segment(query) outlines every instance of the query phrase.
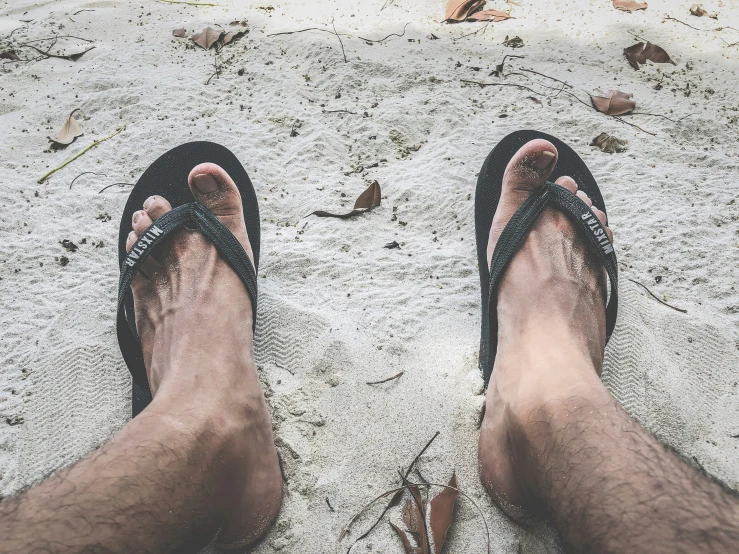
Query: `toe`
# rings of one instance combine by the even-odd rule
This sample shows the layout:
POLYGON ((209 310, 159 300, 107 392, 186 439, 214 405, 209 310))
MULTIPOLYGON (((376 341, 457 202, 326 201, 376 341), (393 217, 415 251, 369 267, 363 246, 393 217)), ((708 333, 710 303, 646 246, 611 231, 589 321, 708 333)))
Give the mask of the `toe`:
POLYGON ((188 179, 191 190, 197 200, 217 216, 231 216, 243 214, 240 194, 238 188, 224 169, 214 163, 205 163, 197 166, 191 171, 188 179))
POLYGON ((592 211, 603 226, 607 225, 606 214, 596 207, 592 206, 591 209, 592 211))
POLYGON ((532 192, 544 184, 554 168, 557 160, 557 151, 554 145, 548 141, 541 139, 535 139, 522 146, 509 162, 504 173, 502 185, 501 198, 494 216, 490 231, 487 255, 490 262, 498 238, 512 216, 520 206, 532 192))
POLYGON ((189 186, 196 200, 211 211, 234 235, 241 243, 253 263, 253 255, 247 234, 243 214, 241 195, 233 180, 224 169, 214 163, 203 163, 192 169, 188 178, 189 186))
POLYGON ((172 209, 172 207, 168 200, 160 196, 155 195, 150 197, 145 201, 143 206, 150 219, 151 223, 172 209))
POLYGON ((578 187, 576 182, 571 177, 567 176, 562 176, 555 181, 555 183, 561 186, 569 191, 574 194, 578 191, 578 187))
POLYGON ((592 206, 592 202, 588 195, 579 189, 576 193, 576 196, 579 198, 589 206, 589 207, 592 206))
POLYGON ((133 231, 132 231, 128 234, 126 242, 126 250, 127 252, 131 250, 131 249, 138 239, 138 238, 137 234, 133 231))
POLYGON ((141 236, 144 232, 153 222, 146 210, 140 210, 133 213, 132 220, 132 226, 133 230, 136 235, 141 236))
POLYGON ((554 167, 557 159, 557 150, 551 142, 541 139, 535 139, 522 146, 509 162, 506 168, 503 179, 503 193, 514 191, 519 191, 528 193, 543 185, 554 167))

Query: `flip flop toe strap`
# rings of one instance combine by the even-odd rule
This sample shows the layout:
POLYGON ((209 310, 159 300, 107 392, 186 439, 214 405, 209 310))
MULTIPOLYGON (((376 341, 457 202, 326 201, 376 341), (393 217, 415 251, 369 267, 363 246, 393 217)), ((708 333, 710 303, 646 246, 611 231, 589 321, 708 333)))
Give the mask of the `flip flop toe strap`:
POLYGON ((256 272, 252 263, 241 244, 226 226, 209 210, 197 202, 179 206, 166 213, 154 222, 140 237, 128 253, 122 264, 118 292, 117 333, 121 351, 136 384, 148 390, 148 385, 141 347, 133 314, 133 297, 130 287, 131 283, 142 265, 159 243, 173 232, 183 227, 193 230, 199 230, 212 242, 222 257, 233 269, 244 284, 251 299, 254 320, 256 324, 257 302, 257 283, 256 272))
MULTIPOLYGON (((578 197, 557 184, 547 182, 521 205, 502 232, 495 249, 491 263, 488 300, 489 298, 490 314, 496 314, 497 290, 498 283, 505 269, 525 239, 528 233, 544 210, 550 205, 557 207, 571 219, 605 268, 610 282, 610 295, 606 308, 606 342, 610 338, 616 323, 618 304, 618 268, 615 253, 603 226, 588 206, 578 197)), ((490 317, 490 339, 492 344, 497 343, 497 318, 490 317)), ((488 367, 492 368, 492 362, 488 367)))

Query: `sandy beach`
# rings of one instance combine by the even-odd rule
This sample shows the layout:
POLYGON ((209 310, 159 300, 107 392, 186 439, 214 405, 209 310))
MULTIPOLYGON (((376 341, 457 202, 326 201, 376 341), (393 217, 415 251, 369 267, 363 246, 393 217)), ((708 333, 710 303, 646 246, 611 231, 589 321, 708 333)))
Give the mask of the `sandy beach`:
MULTIPOLYGON (((263 222, 256 355, 285 475, 283 508, 275 526, 253 552, 342 553, 375 520, 364 517, 341 542, 340 531, 367 502, 398 485, 398 475, 437 431, 439 435, 417 464, 423 479, 445 483, 455 470, 460 487, 482 510, 460 497, 445 553, 486 553, 486 520, 492 552, 502 554, 560 552, 556 536, 544 523, 525 529, 507 520, 486 495, 477 476, 477 428, 484 396, 478 365, 480 298, 474 231, 474 194, 477 173, 495 142, 516 129, 538 129, 567 141, 587 163, 604 193, 619 260, 622 304, 616 331, 607 351, 604 381, 627 410, 659 438, 736 490, 739 482, 739 30, 739 4, 730 1, 703 3, 718 19, 690 16, 690 1, 650 0, 648 9, 626 14, 613 8, 610 0, 488 2, 486 7, 510 11, 513 18, 495 23, 443 23, 446 1, 214 0, 215 7, 145 0, 0 0, 0 53, 15 48, 22 60, 0 59, 0 169, 0 496, 11 496, 103 444, 130 419, 130 378, 116 342, 117 231, 129 187, 160 154, 187 140, 211 140, 229 147, 243 163, 256 187, 263 222), (314 210, 349 211, 358 195, 375 179, 383 189, 381 206, 348 220, 308 216, 314 210), (610 90, 632 93, 637 109, 620 120, 595 111, 588 95, 610 90), (664 47, 674 63, 630 67, 622 51, 640 40, 664 47), (206 26, 249 31, 217 52, 197 47, 188 37, 206 26), (84 133, 62 151, 50 150, 49 142, 74 109, 84 133), (603 132, 628 142, 625 152, 605 153, 589 143, 603 132), (39 183, 43 174, 125 125, 124 129, 39 183), (79 53, 95 46, 76 60, 47 56, 79 53), (402 373, 402 377, 380 384, 367 384, 402 373)), ((384 521, 351 552, 402 553, 398 538, 384 521)), ((399 521, 397 508, 385 519, 399 521)))

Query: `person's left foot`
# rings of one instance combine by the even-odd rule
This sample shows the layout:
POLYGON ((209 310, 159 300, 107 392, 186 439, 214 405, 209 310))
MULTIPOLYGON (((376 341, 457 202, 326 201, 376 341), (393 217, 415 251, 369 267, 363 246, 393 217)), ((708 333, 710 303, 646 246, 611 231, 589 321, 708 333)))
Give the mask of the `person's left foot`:
MULTIPOLYGON (((137 327, 141 342, 148 377, 154 400, 141 415, 155 413, 164 416, 186 412, 202 415, 211 430, 221 438, 218 451, 212 453, 214 470, 223 472, 223 489, 216 492, 224 523, 218 536, 219 546, 239 547, 255 541, 263 535, 277 516, 281 502, 281 476, 268 409, 261 389, 253 356, 253 307, 245 287, 231 267, 219 255, 214 245, 199 232, 182 229, 169 236, 146 261, 132 283, 137 327)), ((190 172, 189 185, 196 200, 211 211, 238 238, 253 263, 253 254, 246 231, 240 194, 234 182, 222 168, 213 164, 200 164, 190 172)), ((126 244, 128 251, 145 231, 172 207, 165 198, 154 196, 146 200, 142 210, 133 213, 132 229, 126 244)))

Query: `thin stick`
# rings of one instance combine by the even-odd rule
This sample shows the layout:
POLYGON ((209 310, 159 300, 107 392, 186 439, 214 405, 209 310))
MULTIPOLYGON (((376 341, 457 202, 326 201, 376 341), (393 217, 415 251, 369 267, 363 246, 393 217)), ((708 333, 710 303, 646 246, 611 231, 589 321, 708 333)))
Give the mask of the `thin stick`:
MULTIPOLYGON (((397 501, 395 495, 393 497, 373 525, 364 533, 355 540, 349 547, 346 552, 348 554, 354 546, 361 540, 368 536, 381 521, 384 516, 397 501)), ((406 481, 416 463, 420 457, 428 449, 440 432, 438 430, 414 459, 403 477, 403 481, 406 481)), ((339 541, 347 534, 350 527, 361 515, 369 506, 369 504, 347 524, 340 534, 339 541)), ((401 487, 389 493, 382 495, 374 500, 370 505, 376 501, 391 493, 397 493, 404 490, 407 487, 401 487)))
POLYGON ((82 56, 91 50, 95 48, 95 46, 93 46, 84 51, 80 53, 66 55, 52 54, 48 51, 44 51, 36 47, 26 43, 22 44, 19 44, 18 47, 29 48, 33 49, 39 53, 43 56, 54 58, 63 59, 70 61, 75 61, 74 58, 78 58, 82 56))
POLYGON ((93 9, 82 9, 77 11, 72 14, 73 16, 86 11, 96 11, 93 9))
POLYGON ((354 112, 344 109, 340 109, 342 110, 323 110, 323 113, 345 113, 355 115, 360 115, 356 112, 354 112))
POLYGON ((39 42, 43 42, 49 40, 55 40, 63 38, 72 38, 86 42, 90 43, 95 42, 93 39, 85 39, 85 38, 72 35, 55 35, 55 36, 27 41, 23 44, 29 44, 39 42))
POLYGON ((404 374, 404 371, 402 371, 391 377, 382 380, 370 382, 366 382, 367 385, 373 385, 385 383, 399 378, 400 377, 404 374))
POLYGON ((343 41, 342 41, 340 36, 337 32, 334 23, 334 18, 332 18, 332 22, 331 23, 334 30, 334 34, 336 35, 340 42, 342 53, 344 59, 344 63, 347 63, 347 60, 346 55, 344 50, 343 41))
POLYGON ((126 128, 127 123, 124 123, 124 125, 108 136, 94 142, 66 161, 59 166, 52 169, 40 178, 36 183, 42 184, 49 176, 63 168, 84 154, 88 151, 101 143, 113 138, 126 128))
POLYGON ((98 194, 99 194, 112 187, 117 186, 121 188, 125 186, 135 186, 135 184, 133 183, 114 183, 110 185, 108 185, 99 191, 98 190, 98 194))
POLYGON ((536 74, 554 81, 561 83, 570 88, 572 88, 572 85, 571 85, 565 81, 560 80, 558 79, 530 69, 519 68, 520 71, 522 71, 536 74))
POLYGON ((331 512, 333 512, 335 511, 331 504, 330 503, 328 495, 325 499, 327 505, 331 512))
POLYGON ((195 6, 219 6, 219 4, 211 3, 203 3, 186 1, 174 0, 158 0, 161 2, 173 4, 183 4, 195 6))
POLYGON ((489 83, 462 79, 461 82, 471 84, 475 84, 481 87, 490 86, 510 86, 522 89, 527 90, 536 94, 539 94, 543 96, 548 96, 527 86, 513 83, 489 83))
POLYGON ((300 33, 310 31, 317 31, 326 32, 332 34, 336 34, 330 30, 326 29, 318 28, 307 28, 303 29, 294 31, 289 31, 270 34, 266 35, 268 37, 283 35, 287 35, 300 33))
POLYGON ((72 188, 72 186, 77 179, 84 175, 89 174, 93 174, 99 176, 107 176, 106 174, 93 172, 91 171, 86 171, 88 172, 83 172, 78 175, 70 182, 69 189, 70 191, 72 188))
POLYGON ((407 26, 411 23, 406 23, 401 34, 394 33, 390 34, 383 38, 378 40, 374 40, 368 39, 362 37, 358 37, 358 38, 367 42, 373 43, 377 43, 382 42, 390 37, 395 36, 400 37, 404 36, 407 26))
MULTIPOLYGON (((695 27, 687 23, 667 15, 666 14, 665 19, 675 21, 684 25, 692 29, 701 31, 706 32, 718 32, 724 29, 728 29, 737 30, 732 27, 719 27, 711 29, 704 29, 695 27)), ((718 38, 728 46, 733 46, 739 44, 739 43, 730 43, 721 37, 715 37, 718 38)))
POLYGON ((656 300, 662 304, 675 310, 682 313, 687 313, 687 310, 675 307, 667 303, 662 300, 649 290, 646 286, 639 282, 629 278, 626 278, 630 281, 640 286, 652 296, 656 300))

